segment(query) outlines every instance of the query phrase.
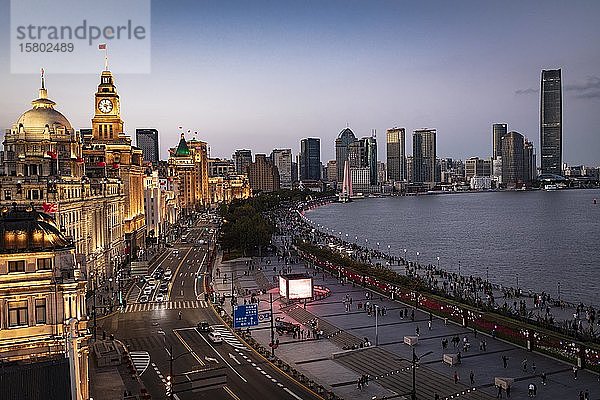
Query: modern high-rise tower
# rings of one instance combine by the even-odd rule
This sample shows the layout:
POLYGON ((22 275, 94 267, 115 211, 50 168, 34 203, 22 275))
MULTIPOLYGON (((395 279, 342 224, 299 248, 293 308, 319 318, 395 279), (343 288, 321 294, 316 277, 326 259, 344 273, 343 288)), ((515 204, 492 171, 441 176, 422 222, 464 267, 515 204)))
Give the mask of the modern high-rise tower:
POLYGON ((406 173, 405 135, 405 128, 401 128, 393 127, 395 128, 388 129, 386 133, 387 145, 387 172, 388 180, 393 182, 398 181, 405 181, 407 176, 406 173))
POLYGON ((541 79, 540 122, 541 174, 551 174, 562 175, 562 98, 561 69, 555 70, 542 70, 541 79))
POLYGON ((300 170, 300 180, 317 180, 321 179, 320 143, 320 138, 307 138, 301 140, 301 148, 299 156, 300 170))
POLYGON ((507 134, 507 124, 501 123, 497 123, 492 125, 493 137, 493 159, 497 159, 497 158, 502 156, 502 137, 507 134))
POLYGON ((244 149, 240 149, 235 151, 233 157, 237 174, 246 174, 248 165, 252 164, 252 154, 251 150, 244 149))
POLYGON ((337 174, 337 181, 342 183, 344 176, 344 169, 345 161, 348 160, 348 146, 358 140, 350 128, 346 128, 341 131, 335 141, 336 162, 337 174))
POLYGON ((427 183, 431 187, 435 186, 436 178, 436 129, 420 129, 413 132, 413 183, 427 183))
POLYGON ((144 161, 151 162, 155 165, 157 165, 159 158, 158 129, 136 129, 136 145, 142 150, 143 156, 144 161))
POLYGON ((514 188, 519 187, 523 184, 524 178, 524 136, 516 131, 511 131, 504 136, 502 140, 502 183, 508 188, 514 188))

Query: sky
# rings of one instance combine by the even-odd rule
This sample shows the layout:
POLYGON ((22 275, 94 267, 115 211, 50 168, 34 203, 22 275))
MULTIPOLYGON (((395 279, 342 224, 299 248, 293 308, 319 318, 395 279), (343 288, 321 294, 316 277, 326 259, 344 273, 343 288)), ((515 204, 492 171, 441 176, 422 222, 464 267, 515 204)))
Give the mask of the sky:
MULTIPOLYGON (((196 138, 209 142, 212 157, 230 158, 236 148, 250 148, 255 153, 269 153, 274 148, 290 148, 297 154, 302 137, 320 137, 322 163, 334 158, 334 139, 348 125, 358 137, 368 136, 376 128, 380 159, 385 159, 385 130, 398 125, 407 129, 407 155, 412 153, 411 131, 424 127, 437 128, 438 157, 465 158, 473 156, 488 157, 492 154, 491 124, 502 122, 534 141, 539 162, 539 90, 541 69, 563 68, 563 161, 572 164, 600 165, 600 38, 600 1, 356 1, 352 0, 334 1, 192 1, 151 1, 151 73, 119 73, 119 69, 136 60, 111 58, 127 133, 133 136, 137 127, 153 127, 159 129, 161 156, 167 158, 167 149, 177 145, 180 130, 198 132, 196 138)), ((10 74, 9 0, 0 0, 0 129, 9 129, 36 96, 40 78, 34 74, 10 74)), ((64 74, 47 71, 46 85, 51 98, 76 129, 90 127, 94 106, 93 101, 103 63, 102 54, 98 54, 98 74, 64 74)))

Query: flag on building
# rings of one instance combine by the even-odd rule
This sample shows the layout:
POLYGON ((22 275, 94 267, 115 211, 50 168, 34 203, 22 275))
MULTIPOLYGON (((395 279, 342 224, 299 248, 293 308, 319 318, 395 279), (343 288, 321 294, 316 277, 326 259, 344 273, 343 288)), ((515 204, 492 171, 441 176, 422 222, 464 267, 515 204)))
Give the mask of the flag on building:
POLYGON ((51 157, 53 159, 57 159, 58 155, 57 152, 51 151, 47 151, 47 155, 51 157))
POLYGON ((44 202, 42 205, 43 211, 44 213, 51 214, 56 213, 58 210, 57 204, 55 203, 50 203, 44 202))
POLYGON ((106 43, 102 43, 98 45, 98 49, 101 50, 106 50, 106 43))

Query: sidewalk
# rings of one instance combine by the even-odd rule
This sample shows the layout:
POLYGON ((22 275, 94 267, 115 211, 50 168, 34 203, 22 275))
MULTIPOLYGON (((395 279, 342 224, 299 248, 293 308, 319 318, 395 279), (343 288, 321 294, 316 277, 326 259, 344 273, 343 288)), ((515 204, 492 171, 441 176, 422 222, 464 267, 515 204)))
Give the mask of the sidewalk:
MULTIPOLYGON (((347 284, 343 285, 336 279, 317 271, 307 270, 304 264, 291 264, 291 271, 297 273, 308 272, 312 274, 316 285, 324 285, 331 289, 331 297, 309 303, 305 312, 302 308, 280 308, 283 304, 278 299, 273 306, 275 317, 283 317, 286 321, 303 323, 309 314, 338 328, 349 337, 368 340, 375 345, 375 317, 357 307, 369 301, 388 312, 378 315, 378 346, 354 351, 343 351, 344 342, 337 341, 341 334, 318 340, 312 338, 303 340, 286 334, 279 336, 279 346, 276 351, 277 356, 331 389, 341 397, 357 399, 388 396, 392 393, 407 394, 411 389, 411 371, 412 347, 403 343, 404 336, 414 336, 419 326, 419 341, 415 348, 418 356, 430 351, 434 353, 424 357, 417 371, 417 385, 419 398, 433 398, 435 392, 443 398, 474 388, 476 392, 461 394, 463 398, 494 398, 498 392, 493 383, 495 377, 513 378, 511 398, 520 399, 528 398, 528 385, 534 383, 537 387, 537 399, 577 399, 580 391, 590 390, 590 399, 600 399, 600 384, 596 375, 586 371, 578 371, 576 380, 570 365, 464 328, 433 317, 430 331, 428 327, 429 315, 416 309, 413 322, 410 317, 410 306, 372 294, 372 299, 366 300, 364 289, 347 284), (458 353, 451 341, 455 335, 461 340, 462 363, 451 367, 441 362, 443 353, 458 353), (356 381, 362 374, 370 374, 372 383, 360 392, 356 387, 356 381), (470 349, 465 352, 462 347, 464 337, 471 344, 470 349), (441 344, 443 339, 449 340, 448 348, 444 350, 441 344), (352 305, 347 312, 345 302, 352 297, 352 305), (542 384, 541 373, 547 374, 547 385, 542 384), (400 311, 408 311, 408 318, 400 318, 400 311), (485 351, 479 349, 480 342, 486 341, 485 351), (507 357, 507 368, 503 367, 502 356, 507 357), (474 383, 469 382, 472 370, 474 383), (455 371, 459 382, 454 384, 455 371)), ((238 277, 234 285, 244 296, 239 299, 240 304, 251 299, 245 292, 258 291, 287 265, 274 258, 254 259, 255 269, 244 273, 248 267, 245 261, 220 264, 221 273, 235 271, 238 277)), ((254 338, 265 344, 270 343, 270 324, 264 322, 251 331, 254 338)), ((217 279, 215 283, 216 291, 231 292, 231 282, 217 279)), ((261 294, 259 306, 261 311, 269 309, 268 294, 261 294)), ((231 313, 231 305, 225 302, 225 310, 231 313)), ((310 331, 310 324, 305 324, 302 329, 310 331)))

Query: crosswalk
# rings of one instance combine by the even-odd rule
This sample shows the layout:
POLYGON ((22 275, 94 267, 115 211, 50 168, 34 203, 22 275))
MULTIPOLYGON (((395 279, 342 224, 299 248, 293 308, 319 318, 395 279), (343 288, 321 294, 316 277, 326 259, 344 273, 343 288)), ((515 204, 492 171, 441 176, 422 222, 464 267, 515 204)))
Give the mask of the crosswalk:
POLYGON ((128 304, 122 312, 126 313, 135 312, 143 312, 161 310, 176 310, 187 309, 208 308, 208 302, 203 300, 192 300, 190 301, 178 301, 158 302, 140 303, 128 304))
POLYGON ((134 366, 139 376, 143 374, 148 367, 150 363, 150 354, 146 351, 132 351, 129 353, 132 360, 134 366))
POLYGON ((212 330, 220 334, 224 342, 228 344, 237 349, 243 350, 247 349, 237 338, 230 330, 225 327, 221 325, 211 325, 212 330))

